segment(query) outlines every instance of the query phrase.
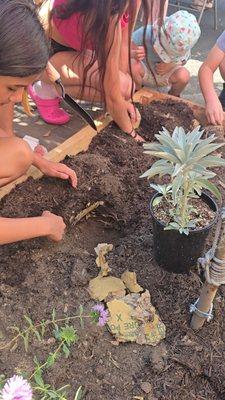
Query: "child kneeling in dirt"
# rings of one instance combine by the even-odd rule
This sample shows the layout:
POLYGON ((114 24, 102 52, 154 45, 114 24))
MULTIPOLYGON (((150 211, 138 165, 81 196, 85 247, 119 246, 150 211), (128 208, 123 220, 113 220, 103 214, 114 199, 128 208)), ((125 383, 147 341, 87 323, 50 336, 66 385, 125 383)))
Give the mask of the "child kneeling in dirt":
POLYGON ((225 103, 225 83, 223 83, 223 89, 218 97, 214 87, 213 80, 213 75, 215 71, 219 68, 222 77, 225 82, 225 30, 217 40, 216 44, 214 46, 209 53, 206 59, 202 65, 199 71, 199 79, 202 92, 205 100, 206 110, 206 116, 209 123, 215 125, 221 125, 224 119, 225 103))
MULTIPOLYGON (((43 29, 35 12, 34 5, 28 0, 1 0, 0 5, 0 52, 2 56, 0 58, 0 187, 4 186, 26 173, 29 167, 33 165, 46 175, 63 179, 69 180, 74 188, 77 184, 77 180, 75 172, 63 164, 51 162, 32 151, 29 145, 23 140, 14 136, 12 127, 13 111, 14 103, 21 102, 25 88, 30 84, 39 79, 40 75, 46 68, 49 57, 49 46, 43 29)), ((65 229, 65 225, 62 218, 48 211, 44 211, 42 215, 30 218, 10 218, 0 217, 0 244, 4 244, 36 237, 45 236, 54 241, 61 240, 65 229)), ((39 196, 35 192, 33 196, 39 196)))
POLYGON ((189 82, 190 76, 189 72, 184 66, 190 56, 191 49, 195 45, 199 38, 201 33, 200 28, 194 15, 191 14, 186 11, 181 10, 168 17, 166 17, 161 27, 158 26, 157 22, 152 25, 147 25, 146 35, 144 40, 144 27, 142 27, 133 33, 132 40, 133 40, 131 54, 134 59, 132 63, 132 68, 135 79, 139 84, 153 87, 164 86, 170 86, 169 94, 179 97, 181 93, 189 82), (146 41, 148 62, 152 68, 152 73, 147 67, 147 63, 145 59, 145 50, 142 44, 145 39, 145 43, 146 41))

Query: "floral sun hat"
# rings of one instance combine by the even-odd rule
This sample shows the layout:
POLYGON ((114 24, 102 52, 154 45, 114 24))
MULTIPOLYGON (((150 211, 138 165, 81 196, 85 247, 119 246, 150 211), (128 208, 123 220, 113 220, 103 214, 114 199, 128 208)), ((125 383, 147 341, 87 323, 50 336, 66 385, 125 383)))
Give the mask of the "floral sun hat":
POLYGON ((173 62, 177 63, 181 63, 187 61, 190 56, 192 47, 196 44, 200 36, 201 32, 199 25, 194 15, 184 10, 181 10, 168 17, 166 17, 164 23, 160 29, 156 23, 153 26, 153 45, 154 49, 163 62, 168 63, 173 62))

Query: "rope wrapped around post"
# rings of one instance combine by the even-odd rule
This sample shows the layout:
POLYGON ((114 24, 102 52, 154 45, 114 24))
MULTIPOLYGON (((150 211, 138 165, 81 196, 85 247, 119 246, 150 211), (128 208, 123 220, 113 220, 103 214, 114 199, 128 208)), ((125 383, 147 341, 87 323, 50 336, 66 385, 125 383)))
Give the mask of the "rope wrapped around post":
POLYGON ((199 299, 193 304, 192 303, 190 307, 190 311, 193 315, 191 321, 191 325, 192 329, 197 330, 201 328, 206 320, 209 321, 213 318, 212 309, 213 311, 213 301, 217 292, 219 286, 225 283, 225 206, 221 210, 217 225, 213 243, 212 248, 206 253, 204 257, 198 259, 198 264, 199 268, 204 271, 204 275, 206 281, 203 286, 201 292, 199 299))

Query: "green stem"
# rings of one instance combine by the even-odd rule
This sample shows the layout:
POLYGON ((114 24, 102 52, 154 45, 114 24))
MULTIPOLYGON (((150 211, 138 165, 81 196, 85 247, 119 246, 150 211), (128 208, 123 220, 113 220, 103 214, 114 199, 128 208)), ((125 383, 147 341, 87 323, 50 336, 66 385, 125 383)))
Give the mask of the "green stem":
MULTIPOLYGON (((46 362, 39 366, 35 370, 29 378, 30 381, 34 376, 37 371, 43 370, 48 363, 47 360, 46 362)), ((53 354, 53 358, 54 357, 60 352, 61 348, 65 342, 65 340, 63 340, 53 354)))
POLYGON ((182 227, 185 227, 186 218, 185 218, 187 214, 187 207, 188 199, 189 189, 189 185, 187 177, 187 176, 185 173, 184 180, 184 191, 182 199, 181 216, 181 221, 182 227))
MULTIPOLYGON (((35 327, 36 329, 42 326, 41 322, 40 324, 38 324, 33 327, 33 326, 28 328, 23 331, 19 332, 11 341, 4 345, 5 346, 0 347, 0 351, 5 349, 10 346, 15 342, 21 337, 23 338, 23 335, 27 334, 25 333, 30 333, 35 327)), ((52 320, 46 321, 46 326, 53 325, 60 322, 70 321, 76 319, 81 318, 81 315, 77 315, 77 316, 68 317, 55 320, 52 320)), ((90 318, 90 316, 88 315, 82 315, 82 318, 90 318)))

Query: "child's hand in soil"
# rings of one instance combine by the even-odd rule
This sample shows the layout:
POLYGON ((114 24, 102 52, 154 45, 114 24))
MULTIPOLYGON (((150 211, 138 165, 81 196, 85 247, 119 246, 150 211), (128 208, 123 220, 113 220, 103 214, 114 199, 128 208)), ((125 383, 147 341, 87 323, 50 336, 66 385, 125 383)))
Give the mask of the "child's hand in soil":
POLYGON ((49 228, 49 233, 47 236, 49 239, 54 241, 57 242, 61 240, 63 240, 62 239, 66 226, 64 222, 62 217, 56 215, 48 211, 44 211, 42 215, 43 218, 45 218, 49 228))
POLYGON ((130 134, 130 136, 134 138, 135 141, 140 142, 145 142, 145 141, 141 136, 137 134, 135 130, 133 130, 130 134))
POLYGON ((177 65, 173 63, 169 63, 159 62, 161 63, 157 63, 155 67, 155 70, 158 75, 164 75, 170 72, 170 71, 177 65))
POLYGON ((218 98, 216 97, 206 104, 206 106, 205 110, 207 119, 210 124, 217 125, 222 125, 224 119, 224 115, 222 106, 218 98))
MULTIPOLYGON (((135 130, 135 126, 138 122, 138 118, 140 118, 140 114, 132 103, 129 103, 128 108, 128 113, 131 120, 132 125, 133 129, 128 134, 134 138, 136 142, 144 142, 144 140, 141 136, 137 134, 135 130)), ((140 121, 139 122, 140 124, 140 121)))
POLYGON ((37 155, 34 162, 34 165, 44 174, 48 176, 54 177, 66 180, 70 180, 71 184, 73 188, 76 188, 77 184, 77 177, 75 171, 68 167, 64 164, 53 162, 45 159, 37 155))

